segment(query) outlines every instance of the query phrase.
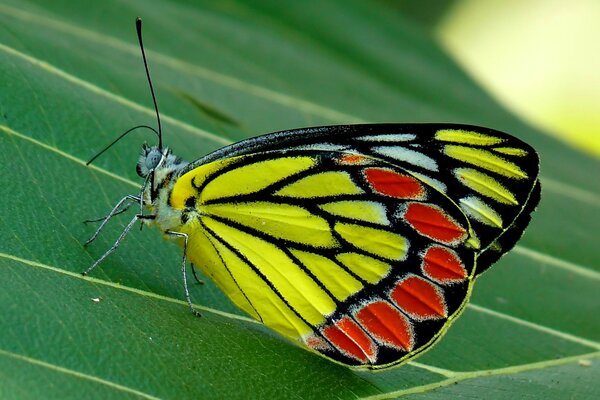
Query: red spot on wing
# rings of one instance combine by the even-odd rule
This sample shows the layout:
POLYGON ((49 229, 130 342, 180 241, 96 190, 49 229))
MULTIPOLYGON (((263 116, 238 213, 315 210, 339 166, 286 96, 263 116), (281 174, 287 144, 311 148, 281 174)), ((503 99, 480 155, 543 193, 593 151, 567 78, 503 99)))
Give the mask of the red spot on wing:
POLYGON ((414 345, 414 340, 411 323, 405 316, 387 302, 379 300, 371 303, 363 307, 356 313, 356 317, 360 324, 374 337, 385 344, 392 347, 398 348, 407 352, 411 351, 414 345))
POLYGON ((466 238, 466 229, 461 226, 448 215, 439 207, 431 204, 415 203, 409 203, 404 214, 404 218, 415 230, 421 234, 439 242, 448 244, 452 244, 460 240, 466 238))
POLYGON ((323 329, 323 335, 343 353, 356 359, 365 364, 369 362, 375 362, 376 349, 375 344, 360 327, 360 326, 348 317, 343 317, 332 325, 328 326, 323 329))
POLYGON ((340 157, 339 162, 342 164, 350 164, 348 165, 360 164, 368 160, 367 157, 361 155, 351 154, 345 154, 340 157))
POLYGON ((456 253, 443 247, 434 245, 427 249, 423 257, 422 270, 427 276, 436 281, 442 283, 450 283, 464 280, 467 276, 466 269, 456 253))
POLYGON ((420 199, 424 197, 425 193, 425 189, 419 181, 412 176, 399 173, 391 170, 379 168, 366 168, 364 171, 366 179, 375 192, 389 196, 404 199, 420 199))
POLYGON ((391 298, 397 306, 408 314, 417 319, 438 319, 447 317, 447 311, 444 299, 440 291, 431 283, 417 276, 411 276, 397 283, 390 293, 391 298))

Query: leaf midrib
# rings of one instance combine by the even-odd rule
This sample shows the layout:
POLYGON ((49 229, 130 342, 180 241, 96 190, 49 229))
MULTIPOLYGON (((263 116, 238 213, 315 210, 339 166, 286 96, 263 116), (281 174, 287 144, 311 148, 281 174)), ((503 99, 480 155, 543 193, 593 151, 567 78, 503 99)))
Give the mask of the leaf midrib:
MULTIPOLYGON (((48 270, 75 278, 84 280, 110 287, 127 291, 142 296, 182 305, 188 304, 181 300, 134 288, 91 277, 84 277, 79 274, 68 271, 31 260, 0 252, 0 257, 13 260, 33 267, 43 268, 48 270)), ((524 327, 548 334, 569 341, 598 350, 600 350, 600 343, 586 339, 542 325, 528 321, 490 309, 470 303, 467 306, 475 311, 482 312, 496 318, 507 320, 524 327)), ((258 324, 255 320, 242 316, 229 313, 201 305, 193 305, 197 309, 219 315, 224 317, 258 324)))
MULTIPOLYGON (((409 363, 415 367, 427 370, 447 378, 434 384, 419 386, 409 389, 381 394, 385 397, 368 397, 369 400, 382 399, 387 399, 386 394, 395 396, 413 393, 413 389, 431 390, 464 380, 487 376, 516 373, 566 364, 575 360, 599 357, 600 351, 585 354, 532 363, 516 365, 508 367, 485 370, 479 370, 463 372, 439 368, 416 362, 409 363)), ((0 258, 4 258, 30 266, 40 268, 115 289, 119 289, 145 297, 180 305, 185 306, 186 302, 154 293, 90 277, 84 277, 79 274, 64 270, 41 263, 25 259, 0 252, 0 258)), ((537 324, 526 321, 478 306, 472 305, 473 310, 485 310, 486 314, 499 318, 507 319, 514 323, 539 331, 600 350, 600 343, 596 343, 537 324)), ((56 370, 104 383, 110 383, 99 378, 76 372, 48 363, 8 352, 0 348, 0 354, 18 357, 24 360, 30 360, 38 365, 50 367, 56 370)), ((197 309, 224 317, 251 323, 258 324, 258 322, 252 319, 199 305, 193 305, 197 309)), ((116 387, 121 385, 112 384, 116 387)))

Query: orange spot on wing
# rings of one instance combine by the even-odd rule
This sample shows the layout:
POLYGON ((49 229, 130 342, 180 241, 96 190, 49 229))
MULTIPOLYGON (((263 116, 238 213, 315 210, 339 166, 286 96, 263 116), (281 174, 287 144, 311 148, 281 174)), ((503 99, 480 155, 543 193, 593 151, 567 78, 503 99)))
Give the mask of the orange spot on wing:
POLYGON ((366 168, 364 171, 365 177, 375 192, 389 196, 404 199, 421 199, 425 194, 425 190, 421 183, 415 178, 409 175, 405 175, 391 170, 379 168, 366 168))
POLYGON ((411 351, 414 345, 414 339, 411 324, 405 316, 387 302, 379 300, 371 303, 360 309, 355 315, 360 323, 371 335, 387 345, 401 349, 407 352, 411 351))
POLYGON ((324 336, 343 353, 356 359, 365 364, 369 362, 375 362, 376 347, 372 340, 366 334, 353 320, 348 317, 343 317, 332 325, 328 326, 323 329, 324 336))
POLYGON ((360 164, 368 159, 367 158, 367 157, 361 155, 351 154, 345 154, 340 157, 339 162, 342 164, 349 164, 351 165, 356 164, 360 164))
POLYGON ((431 204, 409 203, 403 216, 413 228, 421 234, 439 242, 451 244, 466 237, 466 229, 461 226, 456 222, 439 207, 431 204))
POLYGON ((427 276, 436 281, 442 283, 449 283, 463 280, 467 277, 467 273, 463 264, 455 252, 440 246, 431 246, 426 251, 423 257, 423 262, 422 267, 423 271, 427 276))
POLYGON ((397 283, 390 293, 391 298, 397 306, 408 314, 418 319, 438 319, 447 317, 447 312, 445 303, 442 295, 433 284, 417 276, 411 276, 397 283))

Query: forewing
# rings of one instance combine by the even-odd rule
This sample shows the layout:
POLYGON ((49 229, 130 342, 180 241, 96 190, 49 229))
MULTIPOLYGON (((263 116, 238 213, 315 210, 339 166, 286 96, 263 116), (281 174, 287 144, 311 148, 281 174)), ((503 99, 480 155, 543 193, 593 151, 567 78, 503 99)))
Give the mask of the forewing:
POLYGON ((540 199, 539 160, 536 151, 525 143, 514 137, 499 131, 475 126, 451 124, 371 124, 367 125, 328 126, 279 132, 247 140, 222 149, 200 160, 199 163, 226 157, 259 151, 293 149, 339 151, 363 155, 388 162, 411 174, 444 194, 457 204, 468 218, 473 229, 474 239, 479 242, 479 259, 476 274, 483 272, 504 253, 512 248, 521 236, 540 199))

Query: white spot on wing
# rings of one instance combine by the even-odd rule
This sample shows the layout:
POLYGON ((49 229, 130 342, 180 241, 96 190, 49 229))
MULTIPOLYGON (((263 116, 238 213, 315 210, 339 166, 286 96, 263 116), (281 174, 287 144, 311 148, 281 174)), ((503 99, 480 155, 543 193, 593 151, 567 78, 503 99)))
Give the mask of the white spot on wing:
POLYGON ((498 228, 503 228, 503 222, 501 216, 490 206, 477 196, 468 196, 459 200, 459 204, 462 210, 470 217, 484 224, 498 228))
POLYGON ((395 160, 404 162, 430 170, 434 171, 438 171, 438 163, 433 159, 420 152, 399 146, 379 146, 371 148, 373 152, 381 155, 389 157, 395 160))
POLYGON ((314 143, 316 144, 311 144, 294 147, 293 149, 300 150, 311 150, 332 151, 343 151, 348 152, 350 146, 339 145, 328 143, 314 143))
POLYGON ((437 190, 443 193, 447 193, 447 185, 442 182, 427 175, 421 173, 415 172, 411 170, 406 170, 423 182, 437 190))
POLYGON ((381 142, 401 142, 414 140, 417 136, 414 134, 382 134, 380 135, 368 135, 362 136, 355 138, 358 140, 368 141, 381 142))

